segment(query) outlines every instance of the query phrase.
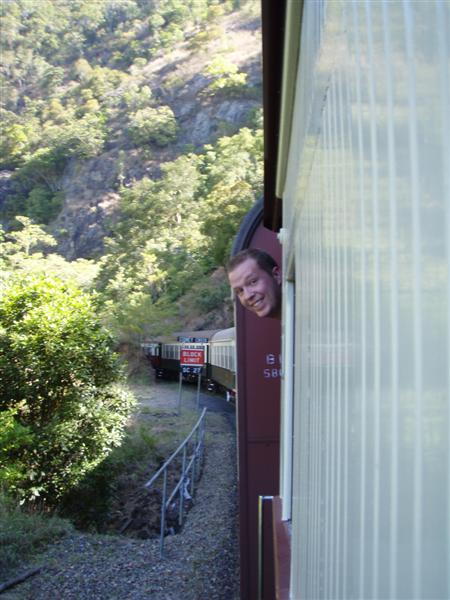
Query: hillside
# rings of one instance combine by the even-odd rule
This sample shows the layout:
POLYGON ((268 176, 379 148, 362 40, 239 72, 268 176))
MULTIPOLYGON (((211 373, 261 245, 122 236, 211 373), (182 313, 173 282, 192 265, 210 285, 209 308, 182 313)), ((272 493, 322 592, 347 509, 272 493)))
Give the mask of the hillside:
MULTIPOLYGON (((108 224, 117 212, 120 199, 118 186, 130 187, 145 176, 159 178, 161 163, 171 161, 188 150, 198 151, 221 136, 234 134, 243 126, 251 124, 252 111, 260 106, 261 67, 260 28, 259 16, 252 6, 218 17, 213 24, 207 21, 185 32, 186 38, 148 60, 140 59, 126 69, 116 69, 127 77, 108 94, 118 96, 131 91, 151 90, 152 106, 167 106, 173 111, 178 129, 176 138, 163 146, 147 143, 136 143, 131 139, 127 123, 130 107, 116 110, 110 119, 109 129, 102 152, 90 159, 72 155, 52 187, 62 193, 63 201, 59 212, 50 222, 50 230, 58 239, 58 251, 68 259, 96 257, 104 251, 103 239, 110 231, 108 224), (218 56, 237 67, 238 72, 246 74, 246 86, 238 93, 231 93, 224 88, 211 93, 204 93, 208 86, 219 77, 207 74, 207 66, 218 56)), ((15 169, 4 169, 0 175, 0 208, 19 186, 14 184, 15 169)), ((74 83, 70 81, 60 88, 62 96, 74 83)), ((66 63, 64 69, 71 70, 76 61, 66 63)), ((20 120, 22 112, 18 103, 17 114, 20 120)), ((8 213, 15 212, 10 204, 8 213)))
POLYGON ((103 250, 102 238, 107 233, 106 218, 114 214, 118 204, 119 197, 116 190, 119 176, 127 187, 144 176, 159 177, 159 164, 175 159, 188 147, 197 150, 214 141, 221 135, 234 133, 247 124, 252 110, 260 106, 259 89, 261 81, 259 20, 234 14, 223 19, 220 24, 224 37, 212 41, 197 53, 189 48, 189 42, 184 42, 165 55, 149 62, 136 76, 141 85, 148 85, 161 105, 169 106, 175 115, 179 129, 176 141, 152 152, 150 158, 140 149, 130 147, 119 122, 116 126, 115 137, 109 141, 107 152, 82 164, 77 161, 70 165, 64 175, 62 187, 65 193, 65 200, 61 213, 52 227, 56 234, 60 227, 68 233, 60 241, 60 251, 69 258, 89 257, 103 250), (220 94, 213 96, 202 96, 202 91, 210 84, 210 78, 202 74, 210 61, 211 56, 223 52, 224 45, 227 49, 227 56, 246 75, 255 92, 249 97, 226 98, 220 94))
POLYGON ((0 256, 11 254, 11 243, 30 238, 16 258, 8 258, 14 269, 39 268, 41 272, 75 272, 85 288, 88 284, 98 292, 107 322, 125 345, 182 327, 197 328, 226 327, 231 324, 231 306, 223 267, 242 217, 262 193, 261 38, 258 1, 181 0, 155 0, 150 4, 134 0, 105 0, 101 3, 63 0, 16 0, 2 5, 2 38, 0 171, 0 223, 8 234, 0 256), (17 214, 32 220, 30 225, 18 225, 17 214), (47 247, 49 233, 57 243, 51 254, 47 247), (36 235, 34 222, 46 232, 36 235))

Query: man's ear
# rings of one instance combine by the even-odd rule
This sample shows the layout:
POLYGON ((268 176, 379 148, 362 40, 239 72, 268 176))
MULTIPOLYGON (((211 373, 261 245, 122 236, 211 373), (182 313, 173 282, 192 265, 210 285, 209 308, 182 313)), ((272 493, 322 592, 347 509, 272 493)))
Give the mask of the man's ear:
POLYGON ((274 266, 276 267, 273 267, 272 272, 274 279, 278 282, 276 283, 281 284, 282 279, 281 278, 281 271, 279 267, 278 266, 274 266))

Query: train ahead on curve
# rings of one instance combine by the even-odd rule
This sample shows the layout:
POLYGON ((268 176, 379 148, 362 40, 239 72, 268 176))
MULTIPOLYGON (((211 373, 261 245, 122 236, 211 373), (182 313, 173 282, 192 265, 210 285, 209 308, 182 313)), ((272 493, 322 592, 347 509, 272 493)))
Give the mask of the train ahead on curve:
POLYGON ((154 369, 156 377, 160 379, 178 379, 180 374, 185 381, 196 381, 200 374, 203 383, 209 391, 217 391, 225 394, 227 401, 234 401, 236 393, 235 336, 235 327, 219 330, 187 331, 175 333, 172 339, 165 341, 157 341, 142 343, 142 349, 154 369), (189 365, 183 366, 183 349, 200 352, 204 362, 201 366, 189 365))

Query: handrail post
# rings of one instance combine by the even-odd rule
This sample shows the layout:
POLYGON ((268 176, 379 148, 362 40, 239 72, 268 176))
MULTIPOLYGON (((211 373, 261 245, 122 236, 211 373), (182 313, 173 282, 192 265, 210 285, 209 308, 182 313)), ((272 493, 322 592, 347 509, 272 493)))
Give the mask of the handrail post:
POLYGON ((200 431, 200 465, 204 464, 203 463, 204 446, 205 432, 205 421, 203 420, 201 424, 200 431))
POLYGON ((182 372, 180 369, 179 382, 179 389, 177 407, 177 415, 179 415, 181 410, 181 406, 182 390, 182 381, 183 377, 182 372))
POLYGON ((192 470, 190 495, 193 499, 194 493, 195 482, 196 474, 196 465, 198 449, 197 447, 197 443, 195 441, 194 450, 194 458, 192 464, 192 470))
POLYGON ((201 382, 202 370, 201 368, 198 374, 197 389, 197 410, 199 410, 200 406, 200 396, 201 382))
POLYGON ((196 472, 197 470, 199 476, 200 472, 200 447, 199 443, 200 437, 200 428, 198 428, 196 432, 195 446, 196 448, 196 457, 195 459, 197 467, 196 472))
POLYGON ((160 535, 160 557, 163 557, 164 544, 165 522, 166 504, 167 482, 167 467, 164 471, 163 488, 161 508, 161 512, 160 535))
POLYGON ((180 494, 179 501, 179 524, 181 527, 183 520, 183 510, 184 488, 185 473, 186 463, 186 446, 184 446, 183 451, 182 468, 181 479, 181 483, 179 493, 180 494))

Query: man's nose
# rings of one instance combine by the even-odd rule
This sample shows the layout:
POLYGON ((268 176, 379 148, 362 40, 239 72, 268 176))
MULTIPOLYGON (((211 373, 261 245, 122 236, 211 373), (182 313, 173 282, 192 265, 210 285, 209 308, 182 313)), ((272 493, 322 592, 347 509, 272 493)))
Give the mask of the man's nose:
POLYGON ((244 301, 246 301, 250 299, 253 295, 253 291, 252 290, 248 288, 244 288, 243 291, 243 297, 244 301))

